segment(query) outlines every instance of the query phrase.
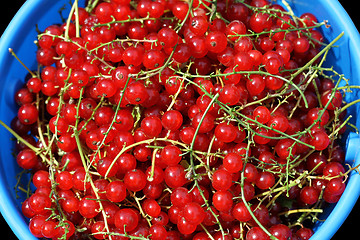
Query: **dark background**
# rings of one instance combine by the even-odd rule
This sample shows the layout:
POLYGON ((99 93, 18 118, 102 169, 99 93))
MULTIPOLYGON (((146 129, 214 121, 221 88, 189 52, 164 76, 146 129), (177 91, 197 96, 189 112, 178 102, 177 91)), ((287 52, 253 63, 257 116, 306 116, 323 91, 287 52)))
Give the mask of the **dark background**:
MULTIPOLYGON (((357 228, 360 224, 360 199, 349 216, 342 226, 332 239, 335 240, 345 239, 347 238, 356 239, 360 237, 355 237, 357 234, 357 228), (349 234, 354 234, 351 238, 349 234)), ((0 33, 2 33, 17 11, 26 0, 13 0, 4 2, 3 11, 0 15, 0 33)), ((346 0, 342 0, 338 2, 340 2, 348 13, 357 27, 360 30, 360 16, 358 8, 356 1, 346 0)), ((1 232, 1 239, 17 239, 0 214, 1 232)))

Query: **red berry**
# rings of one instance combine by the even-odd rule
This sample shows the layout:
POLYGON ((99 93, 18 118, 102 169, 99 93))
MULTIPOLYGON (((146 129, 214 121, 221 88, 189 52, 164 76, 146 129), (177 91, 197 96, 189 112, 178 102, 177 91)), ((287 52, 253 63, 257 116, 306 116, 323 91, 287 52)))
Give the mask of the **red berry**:
POLYGON ((16 160, 19 166, 25 169, 31 169, 35 167, 38 163, 39 162, 38 157, 34 151, 30 149, 24 149, 18 154, 16 160))
POLYGON ((18 117, 21 123, 26 125, 30 125, 36 122, 38 118, 38 109, 33 105, 29 103, 25 103, 27 104, 22 105, 18 111, 18 117))
POLYGON ((313 187, 309 186, 307 186, 303 188, 302 189, 300 192, 300 197, 301 201, 307 204, 311 205, 317 202, 319 197, 319 191, 313 187))
POLYGON ((88 218, 93 218, 97 215, 98 215, 100 211, 100 207, 98 202, 95 200, 93 200, 97 198, 96 197, 91 195, 87 195, 82 198, 79 203, 79 212, 83 217, 88 218))
POLYGON ((129 232, 133 230, 137 227, 139 222, 139 218, 138 213, 134 210, 130 208, 123 208, 119 210, 118 210, 115 215, 114 217, 115 219, 115 225, 122 233, 125 229, 126 232, 129 232))
POLYGON ((230 142, 234 141, 237 135, 236 128, 232 124, 224 123, 220 123, 220 124, 216 126, 214 133, 214 134, 217 138, 218 139, 223 142, 230 142))
POLYGON ((176 146, 172 145, 166 145, 161 151, 161 159, 163 163, 169 166, 174 166, 178 164, 181 160, 182 159, 181 155, 182 153, 180 149, 176 146))
POLYGON ((145 187, 146 183, 146 176, 144 172, 140 170, 136 169, 134 170, 129 171, 125 174, 124 181, 126 188, 132 191, 136 192, 141 190, 145 187))
POLYGON ((213 174, 212 186, 217 190, 227 190, 231 187, 232 183, 232 179, 231 175, 228 171, 220 169, 221 170, 216 170, 213 174))
POLYGON ((241 171, 243 168, 243 163, 242 158, 239 154, 235 153, 229 153, 224 157, 223 161, 223 165, 226 170, 231 173, 235 173, 241 171))

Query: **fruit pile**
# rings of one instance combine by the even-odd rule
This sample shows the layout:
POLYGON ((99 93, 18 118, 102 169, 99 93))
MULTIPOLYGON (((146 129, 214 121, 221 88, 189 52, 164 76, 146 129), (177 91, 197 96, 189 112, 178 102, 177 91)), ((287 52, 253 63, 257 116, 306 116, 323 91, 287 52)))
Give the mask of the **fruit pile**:
POLYGON ((55 239, 188 239, 305 240, 312 236, 311 226, 327 204, 337 202, 345 188, 345 180, 351 169, 347 170, 343 167, 344 153, 337 141, 345 130, 347 122, 346 109, 349 105, 343 102, 344 87, 339 87, 339 83, 346 80, 343 75, 323 66, 327 54, 339 37, 326 43, 319 28, 326 31, 329 26, 326 21, 319 22, 311 12, 296 17, 284 0, 285 7, 262 0, 221 0, 212 2, 207 0, 126 0, 90 1, 82 9, 75 0, 68 17, 63 23, 49 26, 38 35, 36 58, 40 68, 31 72, 24 87, 16 92, 15 99, 21 108, 11 124, 12 132, 18 140, 16 160, 19 166, 32 173, 33 192, 22 188, 28 195, 22 206, 23 214, 30 219, 29 228, 34 236, 55 239))

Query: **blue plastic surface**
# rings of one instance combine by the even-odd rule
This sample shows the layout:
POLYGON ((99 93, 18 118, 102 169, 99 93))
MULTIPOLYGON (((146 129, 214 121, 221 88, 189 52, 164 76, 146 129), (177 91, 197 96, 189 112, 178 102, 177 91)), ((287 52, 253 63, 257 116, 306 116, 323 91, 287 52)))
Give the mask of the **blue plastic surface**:
MULTIPOLYGON (((40 30, 53 23, 60 23, 61 19, 58 11, 61 7, 66 6, 64 13, 65 18, 70 8, 68 0, 28 0, 18 12, 0 39, 0 119, 9 125, 11 120, 16 114, 16 106, 13 99, 14 92, 24 83, 24 78, 27 73, 25 69, 8 53, 7 49, 11 47, 25 63, 29 67, 36 68, 35 55, 36 47, 33 42, 36 38, 35 26, 37 23, 40 30)), ((349 17, 337 0, 294 0, 289 2, 296 15, 311 11, 320 20, 328 20, 329 29, 322 29, 325 37, 329 42, 341 33, 345 32, 344 37, 335 44, 340 47, 331 49, 326 66, 334 65, 335 69, 345 75, 353 85, 360 85, 360 35, 349 17)), ((17 199, 14 189, 16 182, 15 176, 21 171, 13 158, 11 148, 14 143, 10 140, 11 136, 4 128, 0 127, 0 144, 1 148, 0 155, 0 211, 12 229, 19 239, 33 240, 37 239, 29 232, 26 218, 21 215, 21 202, 25 195, 20 193, 21 198, 17 199)), ((355 204, 360 193, 360 175, 353 171, 350 177, 345 191, 340 200, 333 208, 329 208, 322 218, 327 221, 316 223, 314 236, 310 240, 319 240, 330 239, 344 221, 355 204)), ((347 148, 346 162, 353 166, 360 164, 360 158, 358 151, 360 141, 358 134, 350 134, 347 143, 347 148)), ((349 109, 348 113, 353 116, 352 122, 360 129, 360 107, 358 105, 349 109)), ((357 90, 345 97, 347 101, 358 99, 360 94, 357 90)))

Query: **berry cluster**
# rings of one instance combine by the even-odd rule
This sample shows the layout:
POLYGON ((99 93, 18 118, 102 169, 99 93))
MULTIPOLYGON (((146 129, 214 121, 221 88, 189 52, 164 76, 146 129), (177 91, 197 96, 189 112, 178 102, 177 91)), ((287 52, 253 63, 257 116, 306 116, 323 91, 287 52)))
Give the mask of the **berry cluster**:
POLYGON ((337 203, 345 187, 347 172, 343 166, 344 152, 337 143, 348 122, 339 81, 347 80, 332 69, 323 66, 327 53, 338 38, 327 44, 318 28, 328 23, 319 21, 310 12, 297 17, 283 7, 265 0, 225 1, 189 0, 131 0, 88 1, 86 8, 81 8, 75 0, 66 23, 48 26, 39 36, 36 58, 39 66, 14 97, 20 107, 18 113, 11 123, 12 131, 18 140, 16 161, 21 167, 32 172, 32 183, 37 189, 23 202, 22 211, 30 220, 29 227, 34 236, 55 239, 191 239, 302 240, 309 239, 313 233, 310 228, 327 203, 337 203))

